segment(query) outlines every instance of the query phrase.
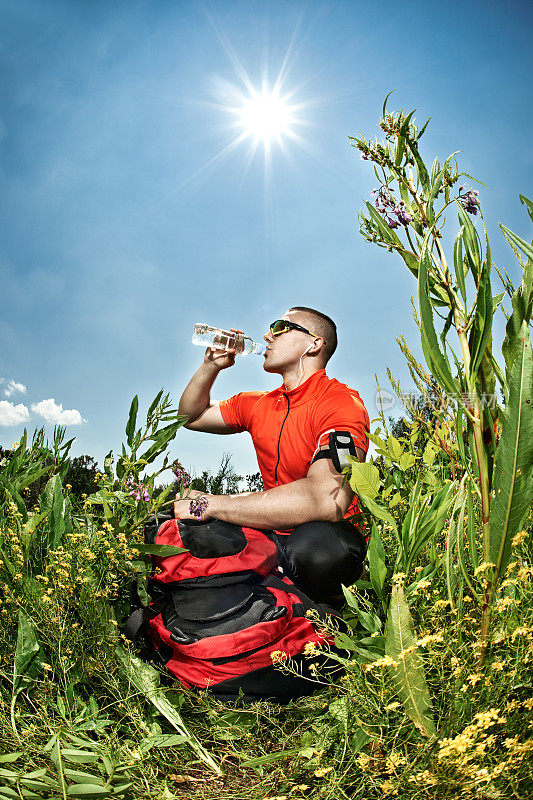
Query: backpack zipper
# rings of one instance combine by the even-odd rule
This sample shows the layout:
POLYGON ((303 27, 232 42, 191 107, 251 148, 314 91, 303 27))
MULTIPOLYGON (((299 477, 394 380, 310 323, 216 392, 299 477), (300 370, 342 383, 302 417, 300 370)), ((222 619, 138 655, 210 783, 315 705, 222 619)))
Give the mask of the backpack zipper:
POLYGON ((277 461, 275 468, 275 472, 274 476, 276 485, 278 485, 278 468, 280 461, 280 444, 282 432, 289 413, 290 407, 290 398, 285 394, 287 401, 288 405, 286 414, 280 429, 278 440, 277 451, 278 452, 277 461))

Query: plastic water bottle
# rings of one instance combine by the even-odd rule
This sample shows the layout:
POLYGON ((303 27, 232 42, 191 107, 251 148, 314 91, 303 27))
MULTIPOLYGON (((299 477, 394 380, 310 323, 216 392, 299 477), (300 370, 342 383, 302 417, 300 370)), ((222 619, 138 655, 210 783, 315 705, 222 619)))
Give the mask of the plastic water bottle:
POLYGON ((202 323, 197 323, 194 327, 193 335, 191 340, 193 344, 205 347, 212 347, 213 349, 226 351, 230 349, 234 349, 237 355, 247 355, 251 353, 262 355, 266 352, 266 345, 257 343, 245 335, 221 329, 202 323))

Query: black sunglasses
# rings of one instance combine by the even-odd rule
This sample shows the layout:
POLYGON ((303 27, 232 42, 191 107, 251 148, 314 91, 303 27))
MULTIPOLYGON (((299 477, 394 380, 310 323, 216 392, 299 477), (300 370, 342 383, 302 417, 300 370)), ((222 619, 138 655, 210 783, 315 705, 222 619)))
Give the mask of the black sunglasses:
POLYGON ((315 337, 324 338, 299 325, 286 319, 277 319, 270 326, 270 332, 274 337, 282 334, 290 330, 298 330, 315 337))

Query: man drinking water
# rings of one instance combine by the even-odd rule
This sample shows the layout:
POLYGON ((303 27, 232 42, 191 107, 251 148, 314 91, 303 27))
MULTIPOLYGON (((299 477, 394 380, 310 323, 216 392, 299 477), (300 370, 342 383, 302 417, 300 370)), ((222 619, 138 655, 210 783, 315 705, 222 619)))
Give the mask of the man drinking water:
POLYGON ((360 576, 366 548, 364 537, 347 519, 357 512, 357 499, 342 473, 348 453, 363 461, 368 447, 369 416, 358 392, 326 375, 325 367, 337 346, 336 325, 328 316, 311 308, 293 307, 271 325, 264 337, 267 344, 263 370, 281 375, 283 384, 272 391, 242 392, 222 402, 212 401, 211 388, 219 372, 235 364, 235 351, 220 351, 208 347, 203 362, 190 381, 180 398, 179 413, 188 417, 187 428, 208 433, 229 434, 248 431, 252 438, 265 489, 259 492, 228 495, 199 494, 176 501, 174 507, 175 517, 183 520, 216 518, 238 525, 270 531, 287 558, 295 582, 313 598, 324 600, 341 594, 341 584, 349 585, 360 576))

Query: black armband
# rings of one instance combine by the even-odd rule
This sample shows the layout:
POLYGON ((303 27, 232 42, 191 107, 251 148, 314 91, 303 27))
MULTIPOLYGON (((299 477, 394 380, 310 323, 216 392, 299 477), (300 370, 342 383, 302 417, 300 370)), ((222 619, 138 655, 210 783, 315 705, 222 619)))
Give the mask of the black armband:
POLYGON ((351 434, 347 431, 334 431, 329 434, 329 448, 325 450, 319 450, 314 458, 312 463, 323 458, 330 458, 336 471, 342 474, 343 470, 351 464, 348 460, 348 456, 356 456, 356 448, 351 434))

